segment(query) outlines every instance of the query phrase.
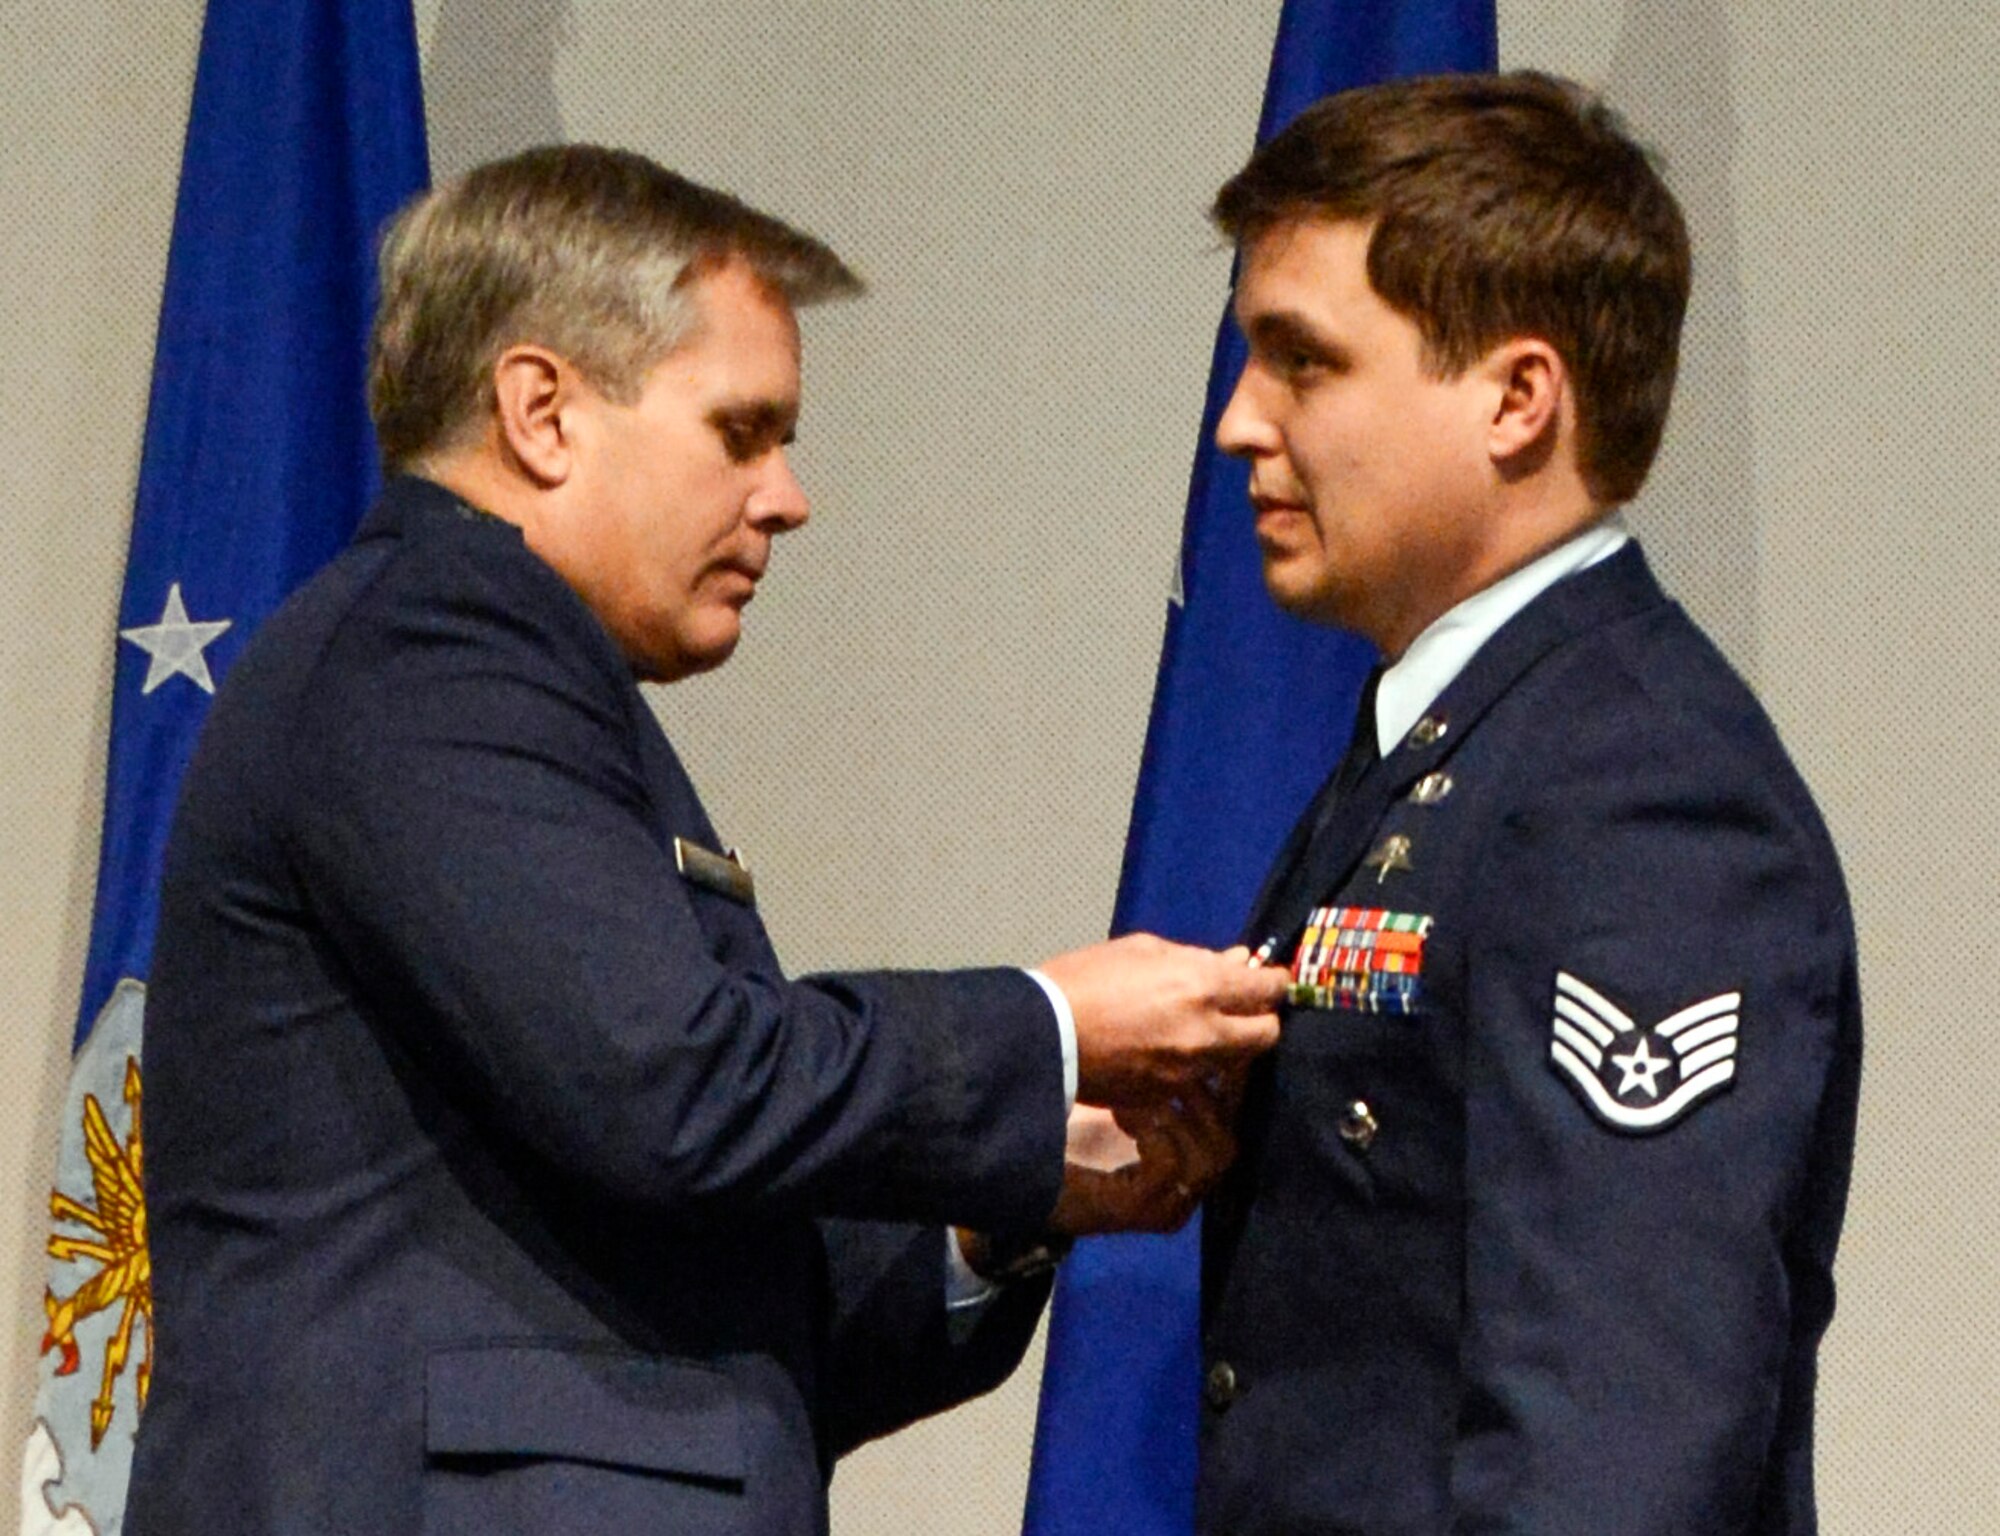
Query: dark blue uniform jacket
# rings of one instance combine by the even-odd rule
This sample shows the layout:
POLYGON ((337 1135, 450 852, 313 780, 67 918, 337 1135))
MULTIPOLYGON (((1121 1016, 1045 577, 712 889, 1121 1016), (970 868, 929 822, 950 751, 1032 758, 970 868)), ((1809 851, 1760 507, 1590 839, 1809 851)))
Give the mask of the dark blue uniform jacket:
MULTIPOLYGON (((1815 1528, 1811 1464, 1815 1353, 1833 1307, 1832 1263, 1848 1185, 1861 1045, 1854 940, 1842 878, 1820 817, 1757 702, 1628 548, 1537 597, 1482 648, 1404 743, 1308 811, 1251 917, 1250 940, 1293 960, 1316 909, 1345 906, 1356 932, 1390 920, 1423 935, 1411 1012, 1299 1006, 1253 1079, 1243 1118, 1244 1156, 1206 1215, 1199 1527, 1210 1536, 1744 1536, 1803 1536, 1815 1528)), ((1373 995, 1390 1006, 1408 982, 1381 981, 1373 995)))
POLYGON ((946 1330, 942 1223, 1033 1229, 1052 1208, 1062 1163, 1063 1099, 1056 1029, 1042 992, 1019 971, 784 978, 754 910, 677 874, 672 839, 721 845, 607 632, 516 533, 424 481, 394 481, 350 548, 264 627, 222 689, 190 771, 171 844, 146 1033, 146 1166, 159 1349, 131 1487, 131 1536, 294 1533, 822 1532, 832 1459, 851 1445, 997 1382, 1025 1348, 1045 1289, 1012 1287, 965 1337, 946 1330))

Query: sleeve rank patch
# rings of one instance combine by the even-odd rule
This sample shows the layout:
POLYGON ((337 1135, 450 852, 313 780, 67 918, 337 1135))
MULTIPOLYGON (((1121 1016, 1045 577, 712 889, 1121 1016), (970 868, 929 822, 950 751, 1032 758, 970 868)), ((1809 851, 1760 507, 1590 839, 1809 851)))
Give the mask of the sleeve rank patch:
POLYGON ((1702 1101, 1730 1085, 1735 1075, 1741 992, 1723 993, 1691 1005, 1644 1029, 1591 986, 1561 970, 1555 980, 1550 1057, 1553 1068, 1570 1082, 1583 1102, 1605 1125, 1634 1134, 1658 1131, 1673 1125, 1702 1101))
POLYGON ((1287 999, 1293 1006, 1404 1015, 1413 1012, 1420 1001, 1424 947, 1433 925, 1431 916, 1348 906, 1327 906, 1313 910, 1291 967, 1292 982, 1287 999))

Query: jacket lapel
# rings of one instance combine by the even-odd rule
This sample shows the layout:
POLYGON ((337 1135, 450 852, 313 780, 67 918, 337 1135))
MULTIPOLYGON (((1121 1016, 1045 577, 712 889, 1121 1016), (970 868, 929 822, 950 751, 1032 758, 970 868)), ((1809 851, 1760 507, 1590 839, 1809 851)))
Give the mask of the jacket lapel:
POLYGON ((1365 844, 1403 781, 1393 754, 1372 765, 1333 808, 1317 834, 1307 836, 1317 805, 1295 834, 1299 845, 1287 868, 1275 873, 1252 918, 1253 947, 1271 940, 1273 956, 1287 955, 1317 896, 1343 882, 1366 851, 1365 844))

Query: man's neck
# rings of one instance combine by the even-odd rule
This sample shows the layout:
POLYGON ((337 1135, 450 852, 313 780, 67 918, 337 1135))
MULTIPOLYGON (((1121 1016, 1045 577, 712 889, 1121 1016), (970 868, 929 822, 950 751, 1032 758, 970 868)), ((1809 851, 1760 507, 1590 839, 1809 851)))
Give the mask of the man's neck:
POLYGON ((409 466, 408 472, 434 482, 475 508, 530 532, 536 520, 534 502, 517 475, 509 473, 489 444, 482 444, 439 452, 409 466))
POLYGON ((1476 518, 1477 537, 1459 553, 1449 580, 1435 583, 1420 595, 1423 599, 1370 635, 1387 663, 1393 664, 1424 631, 1453 609, 1603 522, 1617 508, 1593 500, 1576 477, 1566 476, 1552 483, 1547 473, 1500 488, 1476 518))
POLYGON ((1378 740, 1386 745, 1401 739, 1499 629, 1553 585, 1615 554, 1630 538, 1614 508, 1597 522, 1523 564, 1452 607, 1425 628, 1382 675, 1375 700, 1375 723, 1378 740))

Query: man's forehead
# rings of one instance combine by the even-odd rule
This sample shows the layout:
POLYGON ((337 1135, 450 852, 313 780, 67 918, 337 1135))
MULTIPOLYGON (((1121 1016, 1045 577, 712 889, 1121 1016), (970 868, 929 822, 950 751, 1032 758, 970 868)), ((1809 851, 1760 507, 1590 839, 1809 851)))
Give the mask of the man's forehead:
POLYGON ((724 267, 711 272, 682 290, 691 308, 686 329, 658 366, 664 371, 676 371, 715 406, 741 412, 764 408, 797 414, 800 383, 800 336, 794 309, 785 296, 744 268, 724 267))
POLYGON ((1328 271, 1358 263, 1364 270, 1376 222, 1372 220, 1344 219, 1306 212, 1278 220, 1247 236, 1240 248, 1242 276, 1292 270, 1328 271))
POLYGON ((1266 315, 1288 314, 1305 324, 1314 315, 1323 323, 1338 308, 1372 290, 1366 267, 1372 223, 1304 215, 1271 225, 1245 240, 1232 302, 1238 321, 1246 325, 1266 315))
POLYGON ((781 341, 796 355, 799 343, 799 328, 796 310, 783 291, 757 274, 746 262, 739 258, 690 268, 679 289, 690 310, 690 320, 681 345, 698 347, 718 332, 733 343, 781 341))

